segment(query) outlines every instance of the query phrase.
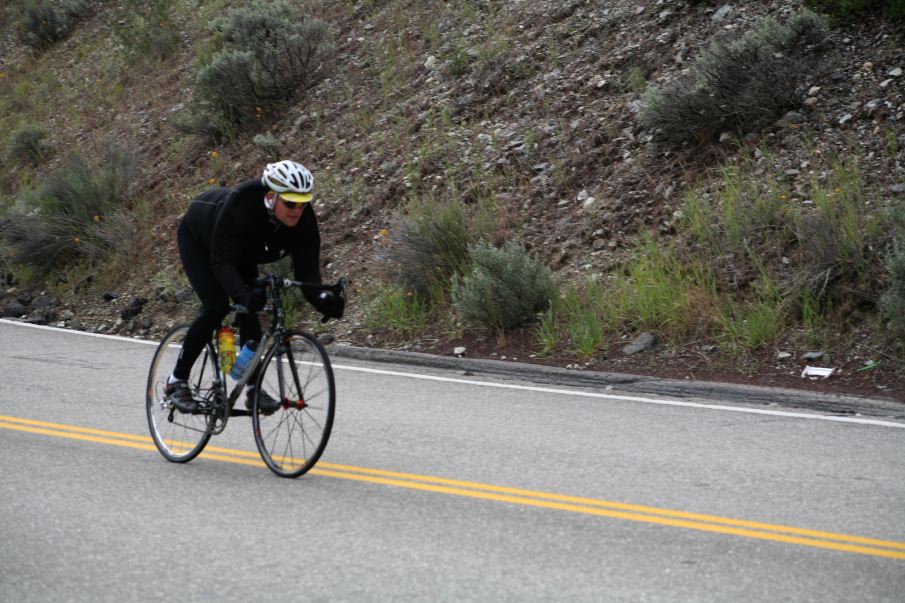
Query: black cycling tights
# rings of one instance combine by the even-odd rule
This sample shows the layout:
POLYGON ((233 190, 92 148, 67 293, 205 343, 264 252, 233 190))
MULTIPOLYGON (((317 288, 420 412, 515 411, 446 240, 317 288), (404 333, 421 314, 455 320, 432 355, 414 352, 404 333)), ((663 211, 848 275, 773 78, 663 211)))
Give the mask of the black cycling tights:
MULTIPOLYGON (((229 296, 216 278, 210 266, 210 252, 194 239, 183 218, 177 230, 178 248, 183 267, 189 281, 202 303, 201 312, 191 324, 184 341, 182 350, 173 372, 174 378, 187 380, 194 363, 215 330, 219 328, 223 320, 229 311, 229 296)), ((257 315, 241 314, 238 318, 242 344, 251 340, 260 341, 262 331, 257 315)), ((251 286, 257 276, 257 267, 251 266, 240 268, 242 279, 251 286)))

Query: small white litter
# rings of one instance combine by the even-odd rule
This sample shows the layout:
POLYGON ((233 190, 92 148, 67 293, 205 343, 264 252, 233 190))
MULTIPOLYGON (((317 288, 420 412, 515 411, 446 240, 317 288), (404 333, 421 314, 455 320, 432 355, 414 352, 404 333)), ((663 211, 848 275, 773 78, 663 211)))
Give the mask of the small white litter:
POLYGON ((801 377, 822 378, 827 378, 833 374, 836 368, 828 368, 818 367, 806 366, 802 372, 801 377))

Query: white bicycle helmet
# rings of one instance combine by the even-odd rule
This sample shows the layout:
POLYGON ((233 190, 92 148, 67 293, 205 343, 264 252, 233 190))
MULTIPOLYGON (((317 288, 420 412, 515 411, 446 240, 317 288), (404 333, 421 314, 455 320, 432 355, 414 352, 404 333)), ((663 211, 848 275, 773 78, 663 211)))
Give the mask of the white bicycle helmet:
POLYGON ((266 165, 261 180, 264 185, 288 201, 303 202, 310 201, 313 197, 312 193, 314 182, 314 178, 310 171, 300 164, 289 160, 284 160, 279 162, 266 165))

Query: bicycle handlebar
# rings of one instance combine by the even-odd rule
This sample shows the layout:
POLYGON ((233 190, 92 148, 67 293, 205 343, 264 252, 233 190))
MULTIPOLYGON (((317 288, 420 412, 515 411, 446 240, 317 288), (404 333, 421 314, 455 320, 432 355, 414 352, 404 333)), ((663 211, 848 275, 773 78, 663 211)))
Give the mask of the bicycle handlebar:
MULTIPOLYGON (((304 291, 323 295, 326 292, 334 292, 345 302, 347 289, 347 281, 346 277, 342 277, 334 284, 310 283, 312 282, 297 281, 269 273, 256 279, 255 284, 256 287, 266 287, 272 290, 286 289, 291 288, 299 288, 304 291)), ((248 310, 244 305, 238 304, 234 304, 230 306, 230 311, 241 312, 248 312, 248 310)), ((325 315, 320 322, 325 322, 329 319, 325 315)))

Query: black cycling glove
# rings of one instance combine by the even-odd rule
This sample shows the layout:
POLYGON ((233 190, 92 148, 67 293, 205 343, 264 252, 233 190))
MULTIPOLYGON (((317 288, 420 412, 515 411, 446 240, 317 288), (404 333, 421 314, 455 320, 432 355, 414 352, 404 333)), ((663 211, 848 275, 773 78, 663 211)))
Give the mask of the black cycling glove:
POLYGON ((258 312, 266 305, 266 293, 264 289, 260 288, 254 288, 248 290, 242 303, 247 308, 249 312, 258 312))
POLYGON ((344 315, 345 300, 340 293, 330 290, 326 290, 321 292, 313 303, 315 309, 327 318, 340 318, 344 315))

